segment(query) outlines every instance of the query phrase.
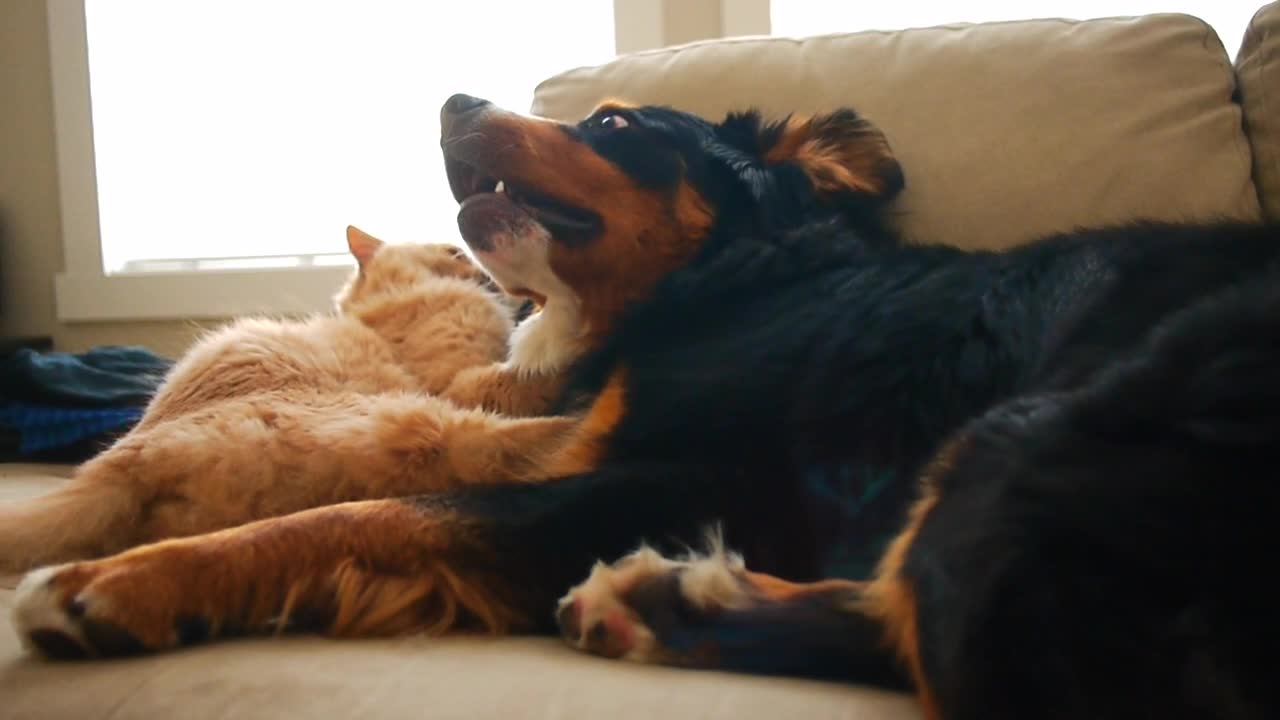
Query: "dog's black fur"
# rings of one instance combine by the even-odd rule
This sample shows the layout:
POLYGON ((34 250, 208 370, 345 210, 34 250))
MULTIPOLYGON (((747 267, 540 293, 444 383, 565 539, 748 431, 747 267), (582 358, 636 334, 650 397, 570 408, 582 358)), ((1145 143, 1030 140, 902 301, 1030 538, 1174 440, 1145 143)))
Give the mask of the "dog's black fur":
MULTIPOLYGON (((1081 377, 1066 388, 1020 395, 985 414, 961 433, 963 447, 951 461, 951 470, 936 478, 937 505, 922 525, 901 573, 916 590, 922 666, 943 718, 1270 718, 1280 711, 1273 670, 1280 626, 1273 609, 1278 596, 1266 574, 1280 499, 1272 457, 1280 432, 1280 278, 1271 261, 1260 256, 1256 272, 1204 271, 1216 261, 1187 265, 1182 277, 1198 275, 1205 283, 1125 342, 1061 353, 1061 370, 1081 377)), ((1150 308, 1157 298, 1134 291, 1114 293, 1096 312, 1109 308, 1116 318, 1091 317, 1093 337, 1117 339, 1131 308, 1150 308)), ((1218 255, 1247 251, 1248 242, 1230 233, 1218 255)))
MULTIPOLYGON (((902 185, 890 177, 884 197, 850 195, 824 204, 795 168, 760 169, 771 130, 750 114, 715 126, 667 108, 642 108, 628 113, 636 134, 595 137, 588 119, 577 137, 648 183, 675 181, 676 173, 639 172, 667 153, 680 157, 687 178, 717 208, 716 225, 696 260, 666 277, 652 297, 630 309, 603 347, 580 363, 565 408, 591 400, 616 368, 627 369, 626 415, 611 435, 600 472, 525 489, 496 488, 456 499, 490 523, 491 539, 521 557, 531 586, 557 589, 596 557, 614 557, 640 541, 689 543, 710 520, 723 521, 731 544, 745 549, 749 567, 794 579, 819 578, 832 544, 866 543, 876 530, 900 526, 916 489, 915 476, 944 441, 961 431, 968 439, 949 473, 936 480, 941 500, 920 531, 903 570, 919 598, 920 654, 941 718, 1262 718, 1280 712, 1266 670, 1279 624, 1269 610, 1280 598, 1265 578, 1269 529, 1280 503, 1270 458, 1280 433, 1280 229, 1242 224, 1141 223, 1061 234, 1003 253, 902 245, 881 224, 882 203, 902 185), (874 513, 842 521, 813 494, 812 475, 833 470, 889 469, 894 484, 874 513)), ((781 641, 773 670, 831 671, 801 660, 781 641)), ((860 632, 840 659, 879 653, 860 632)), ((885 675, 863 663, 855 680, 885 675)))

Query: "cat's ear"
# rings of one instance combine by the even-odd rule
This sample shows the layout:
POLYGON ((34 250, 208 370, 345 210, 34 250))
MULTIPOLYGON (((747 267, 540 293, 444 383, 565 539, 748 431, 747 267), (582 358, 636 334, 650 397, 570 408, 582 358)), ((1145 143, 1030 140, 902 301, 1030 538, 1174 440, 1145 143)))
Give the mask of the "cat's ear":
POLYGON ((380 248, 384 245, 383 241, 355 227, 348 225, 346 234, 349 250, 360 268, 364 268, 380 248))

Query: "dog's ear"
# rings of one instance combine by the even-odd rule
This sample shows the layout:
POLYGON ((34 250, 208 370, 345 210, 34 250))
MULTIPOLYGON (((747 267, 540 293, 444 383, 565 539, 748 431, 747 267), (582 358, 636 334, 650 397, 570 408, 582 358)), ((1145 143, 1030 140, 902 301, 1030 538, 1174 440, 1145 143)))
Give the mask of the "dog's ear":
POLYGON ((730 114, 719 128, 722 138, 739 148, 754 154, 763 168, 773 170, 788 166, 803 171, 819 200, 834 204, 849 196, 886 201, 897 195, 904 186, 903 172, 883 132, 851 109, 843 108, 830 112, 804 117, 791 116, 779 122, 766 123, 756 111, 730 114))
POLYGON ((769 131, 758 111, 750 111, 730 113, 716 128, 717 142, 710 149, 711 154, 731 170, 746 186, 753 197, 758 201, 768 198, 777 186, 776 178, 766 166, 763 157, 765 136, 769 131))
POLYGON ((823 196, 853 194, 877 196, 886 200, 896 195, 904 186, 903 173, 883 132, 851 109, 841 108, 833 112, 802 118, 792 117, 774 126, 771 141, 764 153, 765 163, 770 166, 791 163, 800 168, 810 180, 816 193, 823 196))
POLYGON ((383 241, 353 226, 348 226, 346 234, 349 251, 356 261, 359 268, 363 269, 380 248, 384 245, 383 241))

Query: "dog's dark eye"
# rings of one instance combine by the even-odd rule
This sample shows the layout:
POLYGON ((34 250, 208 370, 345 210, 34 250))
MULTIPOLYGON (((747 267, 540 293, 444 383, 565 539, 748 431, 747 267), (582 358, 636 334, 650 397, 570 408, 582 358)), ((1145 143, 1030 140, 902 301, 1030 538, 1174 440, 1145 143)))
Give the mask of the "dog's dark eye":
POLYGON ((624 128, 629 126, 628 121, 620 115, 604 115, 595 122, 598 128, 614 130, 624 128))

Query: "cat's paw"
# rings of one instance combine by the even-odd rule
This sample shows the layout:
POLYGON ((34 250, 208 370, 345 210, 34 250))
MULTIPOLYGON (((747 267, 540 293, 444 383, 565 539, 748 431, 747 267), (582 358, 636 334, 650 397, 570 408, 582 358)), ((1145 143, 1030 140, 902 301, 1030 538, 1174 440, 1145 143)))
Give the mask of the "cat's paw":
POLYGON ((26 649, 51 659, 64 660, 132 655, 169 648, 199 640, 208 634, 209 623, 193 612, 181 612, 192 589, 179 587, 164 576, 163 571, 144 557, 124 563, 114 558, 42 568, 27 574, 16 590, 12 618, 15 628, 26 649))

